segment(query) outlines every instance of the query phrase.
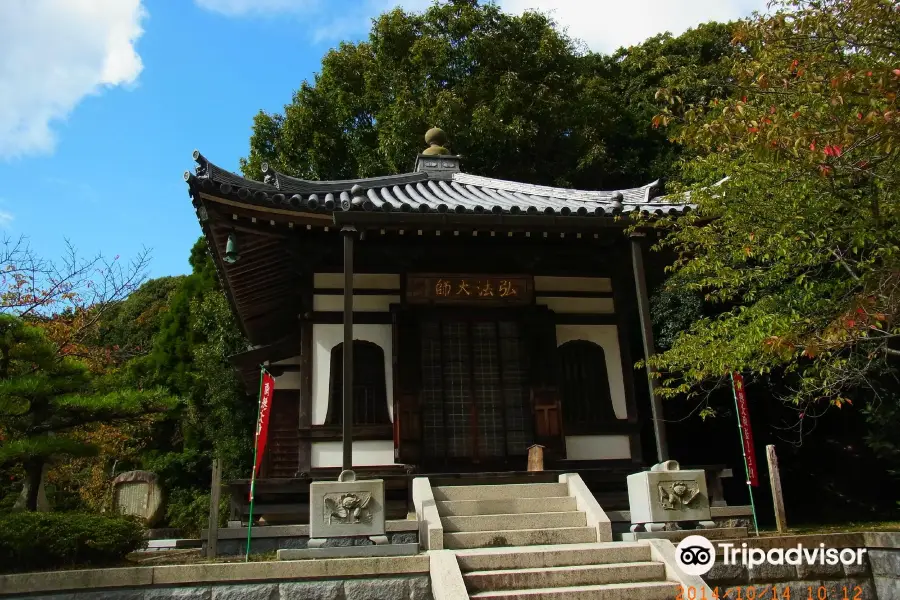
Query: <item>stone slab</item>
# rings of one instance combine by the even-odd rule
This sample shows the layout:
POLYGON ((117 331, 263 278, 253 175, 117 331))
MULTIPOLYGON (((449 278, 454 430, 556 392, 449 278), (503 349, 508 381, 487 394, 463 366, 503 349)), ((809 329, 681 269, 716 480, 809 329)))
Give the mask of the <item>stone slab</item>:
POLYGON ((391 556, 409 556, 418 554, 419 550, 418 542, 409 544, 395 544, 360 546, 338 547, 328 547, 301 549, 286 549, 278 550, 277 555, 278 560, 298 560, 330 558, 368 557, 391 556))
MULTIPOLYGON (((258 526, 254 525, 251 538, 282 537, 309 537, 309 525, 266 525, 258 526)), ((397 519, 385 521, 385 529, 386 533, 397 532, 412 532, 418 530, 418 522, 414 519, 397 519)), ((220 528, 218 532, 218 540, 229 539, 247 539, 247 526, 220 528)), ((208 540, 208 529, 203 529, 200 536, 201 540, 208 540)))
POLYGON ((565 544, 546 546, 535 546, 515 548, 487 548, 455 551, 460 567, 466 571, 556 567, 560 566, 595 565, 617 563, 647 562, 652 559, 649 545, 642 543, 610 542, 603 543, 565 544))
POLYGON ((701 535, 711 540, 722 540, 740 538, 747 538, 747 528, 714 528, 712 529, 702 529, 671 531, 647 532, 630 532, 622 534, 622 541, 633 541, 655 539, 665 539, 675 543, 679 542, 686 537, 693 535, 701 535))
POLYGON ((516 530, 473 532, 444 533, 444 545, 448 548, 462 549, 467 548, 479 548, 513 546, 544 545, 550 545, 572 543, 584 543, 596 541, 597 534, 595 529, 590 527, 577 527, 573 528, 542 529, 532 530, 516 530))
POLYGON ((873 548, 867 550, 868 559, 871 566, 872 572, 876 577, 891 577, 900 579, 900 550, 883 549, 873 548))
POLYGON ((576 474, 564 474, 559 476, 559 482, 566 485, 569 495, 575 498, 577 510, 582 511, 585 515, 587 525, 593 527, 597 532, 597 541, 604 542, 609 542, 613 540, 611 523, 608 517, 594 496, 587 487, 580 475, 576 474))
POLYGON ((280 600, 344 600, 343 586, 343 582, 339 581, 314 581, 312 582, 282 583, 279 587, 279 596, 280 600))
POLYGON ((469 595, 456 557, 453 552, 446 550, 429 551, 431 588, 434 600, 469 600, 469 595))
MULTIPOLYGON (((734 505, 730 506, 710 506, 711 520, 734 518, 739 517, 748 517, 752 516, 752 507, 749 505, 734 505)), ((627 510, 608 510, 606 513, 611 522, 631 522, 631 512, 627 510)))
POLYGON ((250 584, 246 585, 213 586, 211 589, 212 593, 211 600, 279 600, 279 586, 276 584, 250 584))

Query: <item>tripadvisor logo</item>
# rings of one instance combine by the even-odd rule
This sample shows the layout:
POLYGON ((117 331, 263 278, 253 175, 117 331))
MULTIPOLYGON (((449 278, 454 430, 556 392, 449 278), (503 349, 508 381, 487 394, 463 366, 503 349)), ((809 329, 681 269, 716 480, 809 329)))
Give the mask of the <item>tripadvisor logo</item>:
MULTIPOLYGON (((805 548, 801 545, 790 548, 774 548, 767 551, 761 548, 750 548, 746 542, 737 547, 734 543, 721 542, 716 544, 720 551, 722 563, 726 565, 742 565, 752 569, 764 564, 775 565, 791 565, 796 566, 801 564, 814 565, 862 565, 865 549, 846 549, 827 548, 822 544, 815 548, 805 548)), ((704 575, 711 570, 716 560, 716 548, 707 538, 697 535, 692 535, 683 539, 676 548, 676 557, 680 567, 688 574, 698 576, 704 575)))

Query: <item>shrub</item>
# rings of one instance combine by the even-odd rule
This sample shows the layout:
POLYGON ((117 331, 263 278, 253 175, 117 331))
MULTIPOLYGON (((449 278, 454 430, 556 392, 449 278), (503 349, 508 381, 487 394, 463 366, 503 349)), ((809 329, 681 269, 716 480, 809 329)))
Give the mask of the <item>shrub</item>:
MULTIPOLYGON (((199 535, 200 530, 208 527, 210 504, 210 492, 193 489, 174 489, 168 496, 167 503, 166 518, 168 526, 181 530, 183 535, 199 535)), ((222 528, 226 525, 229 512, 229 500, 227 496, 220 498, 219 513, 219 524, 222 528)))
POLYGON ((118 563, 129 553, 145 546, 144 527, 139 520, 125 516, 112 516, 84 513, 43 513, 22 512, 0 515, 0 571, 24 571, 76 566, 100 566, 118 563))

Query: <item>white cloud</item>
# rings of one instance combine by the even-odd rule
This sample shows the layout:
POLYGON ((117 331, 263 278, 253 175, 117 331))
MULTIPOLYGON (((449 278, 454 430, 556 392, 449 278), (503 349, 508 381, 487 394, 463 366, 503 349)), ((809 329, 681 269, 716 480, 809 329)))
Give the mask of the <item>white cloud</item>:
POLYGON ((134 83, 142 69, 142 62, 133 45, 143 32, 141 22, 146 15, 140 0, 1 0, 0 5, 0 159, 26 155, 52 152, 55 145, 54 123, 66 118, 85 96, 97 93, 106 88, 134 83))
POLYGON ((195 0, 196 4, 202 8, 228 16, 241 16, 251 14, 257 14, 295 12, 304 12, 316 8, 319 4, 319 0, 195 0))
MULTIPOLYGON (((748 16, 755 10, 764 11, 768 0, 497 0, 502 9, 513 14, 519 14, 532 8, 550 14, 559 25, 567 30, 570 35, 583 41, 594 51, 610 53, 621 47, 637 44, 654 35, 667 31, 677 35, 701 23, 712 21, 727 21, 748 16)), ((400 6, 409 11, 422 11, 432 4, 432 0, 352 0, 359 9, 350 11, 333 8, 344 4, 317 0, 195 0, 196 4, 209 10, 232 16, 284 13, 303 13, 314 34, 314 42, 331 41, 365 34, 368 30, 371 18, 396 6, 400 6)))
POLYGON ((0 209, 0 229, 8 229, 14 219, 14 215, 8 211, 0 209))
POLYGON ((747 16, 755 10, 764 11, 768 0, 499 0, 500 6, 507 12, 519 14, 528 9, 536 9, 550 14, 559 25, 567 29, 568 34, 585 42, 591 50, 608 53, 619 48, 637 44, 654 35, 668 31, 677 35, 701 23, 712 21, 723 22, 747 16))

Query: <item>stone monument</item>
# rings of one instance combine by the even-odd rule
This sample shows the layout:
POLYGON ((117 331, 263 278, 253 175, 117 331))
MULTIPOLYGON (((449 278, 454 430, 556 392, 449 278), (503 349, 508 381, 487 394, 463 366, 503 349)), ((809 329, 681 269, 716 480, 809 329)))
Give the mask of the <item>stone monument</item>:
POLYGON ((162 517, 163 499, 162 489, 158 483, 157 475, 151 472, 138 470, 121 473, 113 481, 113 506, 114 510, 121 513, 141 517, 150 527, 162 517))
POLYGON ((683 524, 688 528, 711 528, 715 526, 712 520, 705 478, 705 471, 701 470, 681 470, 677 461, 670 460, 653 466, 650 471, 632 474, 627 477, 627 481, 632 533, 644 531, 657 532, 665 530, 668 524, 683 524))

